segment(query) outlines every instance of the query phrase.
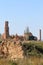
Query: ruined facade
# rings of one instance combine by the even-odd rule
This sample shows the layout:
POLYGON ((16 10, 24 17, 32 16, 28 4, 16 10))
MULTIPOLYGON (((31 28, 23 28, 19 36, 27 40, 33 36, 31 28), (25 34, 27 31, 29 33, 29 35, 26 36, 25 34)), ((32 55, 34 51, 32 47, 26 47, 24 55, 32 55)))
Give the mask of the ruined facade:
POLYGON ((36 38, 38 37, 34 36, 33 35, 30 31, 29 33, 29 29, 28 26, 24 32, 24 39, 27 41, 31 40, 35 40, 36 41, 38 39, 36 38))

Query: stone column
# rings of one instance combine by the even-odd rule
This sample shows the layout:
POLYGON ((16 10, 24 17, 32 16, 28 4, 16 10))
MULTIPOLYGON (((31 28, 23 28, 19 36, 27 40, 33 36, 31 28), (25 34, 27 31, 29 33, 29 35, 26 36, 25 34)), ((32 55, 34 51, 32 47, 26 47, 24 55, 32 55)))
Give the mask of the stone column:
POLYGON ((41 42, 41 28, 39 31, 39 39, 41 42))

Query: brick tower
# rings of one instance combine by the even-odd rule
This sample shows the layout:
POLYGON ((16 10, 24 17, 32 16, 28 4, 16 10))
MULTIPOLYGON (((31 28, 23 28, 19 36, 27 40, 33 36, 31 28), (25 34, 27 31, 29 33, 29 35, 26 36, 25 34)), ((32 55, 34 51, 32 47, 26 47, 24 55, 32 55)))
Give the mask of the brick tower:
POLYGON ((5 38, 6 40, 9 36, 9 30, 8 21, 5 21, 5 38))

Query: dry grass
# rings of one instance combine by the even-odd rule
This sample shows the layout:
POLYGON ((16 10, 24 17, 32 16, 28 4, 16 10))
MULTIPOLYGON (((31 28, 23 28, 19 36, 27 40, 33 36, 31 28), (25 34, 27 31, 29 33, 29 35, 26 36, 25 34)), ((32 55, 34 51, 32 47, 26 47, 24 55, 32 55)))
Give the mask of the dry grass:
POLYGON ((34 56, 35 57, 24 58, 26 59, 18 60, 17 63, 19 65, 43 65, 43 58, 39 58, 34 56))
POLYGON ((43 65, 43 58, 39 57, 37 57, 33 56, 35 57, 31 56, 30 57, 22 59, 19 59, 13 62, 14 61, 10 61, 7 59, 2 58, 4 59, 0 59, 0 65, 43 65))
POLYGON ((8 59, 3 58, 1 59, 0 60, 0 65, 17 65, 15 62, 11 61, 8 59))

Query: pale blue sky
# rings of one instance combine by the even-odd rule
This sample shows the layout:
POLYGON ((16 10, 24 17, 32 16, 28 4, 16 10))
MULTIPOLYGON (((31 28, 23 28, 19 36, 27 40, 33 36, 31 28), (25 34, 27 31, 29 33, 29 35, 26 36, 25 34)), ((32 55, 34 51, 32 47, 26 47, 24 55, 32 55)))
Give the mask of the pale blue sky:
POLYGON ((24 30, 28 25, 29 27, 29 29, 33 34, 34 35, 38 37, 39 37, 39 29, 42 29, 42 39, 43 37, 43 0, 0 0, 0 33, 3 33, 4 31, 4 24, 5 20, 8 20, 9 21, 10 33, 10 34, 14 34, 18 33, 19 34, 23 34, 24 30))

